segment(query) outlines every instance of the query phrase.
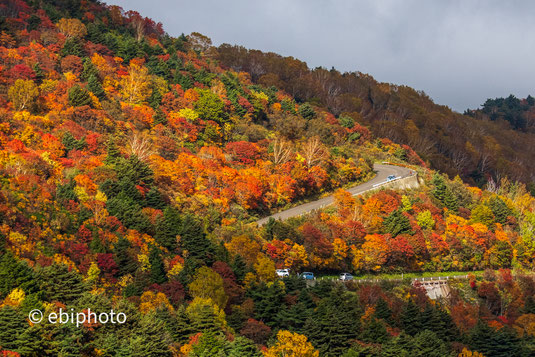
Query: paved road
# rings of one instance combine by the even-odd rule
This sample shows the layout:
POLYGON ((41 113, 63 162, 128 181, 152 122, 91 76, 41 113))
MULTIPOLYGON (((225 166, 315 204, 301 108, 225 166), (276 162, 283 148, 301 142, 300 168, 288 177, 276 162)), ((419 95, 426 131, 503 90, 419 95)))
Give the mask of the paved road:
MULTIPOLYGON (((407 177, 411 175, 411 170, 403 167, 383 164, 374 164, 374 171, 376 171, 376 176, 372 179, 360 185, 349 188, 347 191, 353 195, 358 195, 373 188, 377 184, 384 183, 389 175, 394 175, 401 178, 407 177)), ((333 195, 311 202, 300 205, 264 218, 257 221, 258 225, 266 224, 270 218, 285 220, 289 218, 302 215, 311 211, 320 209, 333 203, 334 201, 333 195)))

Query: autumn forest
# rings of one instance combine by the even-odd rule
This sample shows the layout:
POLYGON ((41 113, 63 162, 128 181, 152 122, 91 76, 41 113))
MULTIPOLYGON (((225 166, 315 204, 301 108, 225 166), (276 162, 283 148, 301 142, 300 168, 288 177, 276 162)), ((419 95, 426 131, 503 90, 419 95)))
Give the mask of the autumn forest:
POLYGON ((347 356, 531 356, 535 355, 535 98, 494 98, 461 114, 433 102, 426 94, 408 87, 378 82, 368 74, 313 68, 298 59, 232 45, 213 46, 211 39, 197 32, 174 37, 145 15, 93 0, 8 0, 0 3, 0 356, 347 356), (346 189, 373 179, 375 162, 408 168, 417 176, 418 188, 379 188, 354 197, 346 189), (418 276, 464 275, 448 283, 449 295, 432 300, 420 283, 396 277, 403 273, 418 276), (297 217, 257 224, 260 218, 333 194, 335 204, 297 217), (99 312, 118 311, 127 316, 124 323, 91 322, 89 310, 99 312), (82 325, 51 322, 50 315, 70 310, 85 316, 82 325), (376 281, 338 281, 341 272, 376 281), (296 274, 313 271, 317 279, 308 282, 296 274), (45 319, 37 322, 28 317, 38 309, 45 319), (279 277, 276 269, 290 269, 289 277, 279 277))

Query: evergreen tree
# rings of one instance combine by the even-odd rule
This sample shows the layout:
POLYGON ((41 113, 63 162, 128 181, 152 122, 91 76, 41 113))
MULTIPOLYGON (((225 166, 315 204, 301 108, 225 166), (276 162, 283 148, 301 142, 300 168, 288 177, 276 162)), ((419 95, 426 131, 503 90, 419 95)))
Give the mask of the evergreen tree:
POLYGON ((81 296, 85 290, 86 286, 81 276, 74 271, 69 269, 66 265, 60 264, 53 264, 53 265, 43 268, 38 273, 38 279, 40 283, 40 287, 43 294, 43 300, 51 302, 52 301, 58 301, 67 304, 73 302, 81 296))
POLYGON ((448 356, 449 352, 447 347, 445 343, 433 332, 428 330, 424 330, 416 335, 413 341, 414 345, 413 356, 424 357, 441 357, 448 356))
POLYGON ((512 216, 513 214, 512 212, 502 199, 498 197, 493 197, 489 200, 488 205, 494 215, 496 222, 503 224, 507 223, 507 220, 508 216, 512 216))
POLYGON ((237 253, 232 262, 231 267, 238 283, 241 283, 247 272, 247 265, 245 261, 241 255, 238 254, 237 253))
POLYGON ((403 214, 401 210, 397 210, 392 212, 389 216, 385 218, 384 223, 384 228, 386 233, 390 233, 394 237, 400 234, 407 233, 412 233, 410 222, 408 218, 403 214))
POLYGON ((129 241, 125 237, 120 237, 114 247, 114 259, 118 267, 120 276, 126 275, 128 274, 132 274, 136 271, 137 267, 136 261, 132 258, 128 252, 128 250, 131 246, 129 241))
POLYGON ((172 356, 169 346, 172 340, 166 331, 164 322, 156 318, 154 313, 144 315, 140 321, 139 328, 138 330, 131 334, 130 345, 131 356, 142 357, 151 357, 172 356))
POLYGON ((85 57, 83 61, 83 69, 81 74, 80 77, 83 81, 89 81, 89 80, 92 76, 98 79, 99 72, 89 57, 85 57))
POLYGON ((112 165, 116 163, 117 161, 121 156, 114 139, 111 136, 108 140, 107 145, 107 155, 105 161, 106 165, 112 165))
POLYGON ((149 260, 151 267, 150 274, 151 272, 151 281, 154 283, 161 284, 167 281, 167 276, 166 276, 164 264, 159 251, 154 245, 150 251, 149 256, 149 260))
POLYGON ((314 346, 319 349, 321 355, 326 356, 339 356, 350 347, 352 341, 358 337, 360 328, 360 320, 361 312, 359 308, 358 300, 355 296, 345 293, 342 287, 338 287, 326 298, 321 301, 316 309, 306 323, 305 328, 306 334, 314 346))
POLYGON ((166 204, 166 203, 163 196, 156 187, 152 186, 145 196, 147 206, 150 207, 157 209, 164 209, 166 204))
POLYGON ((419 308, 416 306, 412 300, 409 300, 402 314, 401 319, 402 326, 405 332, 410 335, 413 336, 422 330, 421 315, 419 308))
MULTIPOLYGON (((189 337, 195 333, 195 329, 192 327, 192 323, 188 318, 186 314, 184 305, 181 305, 174 314, 166 313, 162 315, 161 320, 165 322, 167 331, 168 331, 173 341, 178 343, 182 345, 189 341, 189 337)), ((165 311, 160 311, 157 313, 161 314, 165 311)))
POLYGON ((158 243, 165 247, 170 251, 174 251, 177 247, 177 237, 181 232, 181 218, 180 214, 178 210, 168 205, 165 209, 162 216, 157 223, 156 228, 156 233, 155 238, 158 243))
POLYGON ((28 328, 28 324, 26 321, 26 317, 22 315, 19 311, 14 308, 10 306, 5 306, 0 309, 0 346, 7 350, 15 350, 18 346, 16 342, 17 340, 24 332, 28 328))
POLYGON ((41 68, 40 64, 37 61, 33 67, 33 68, 35 75, 35 80, 36 84, 41 84, 44 78, 45 78, 45 74, 41 68))
POLYGON ((24 262, 16 259, 11 252, 6 252, 1 256, 0 263, 0 298, 7 296, 12 290, 18 287, 24 290, 27 294, 38 291, 37 284, 35 283, 33 270, 24 262))
POLYGON ((277 283, 266 285, 262 283, 250 289, 248 293, 255 303, 255 314, 254 316, 256 320, 262 321, 267 325, 271 327, 275 327, 277 314, 284 302, 285 292, 282 283, 277 283))
POLYGON ((457 211, 458 209, 458 201, 456 195, 448 188, 446 188, 444 199, 443 203, 445 207, 452 211, 457 211))
POLYGON ((361 339, 366 342, 375 343, 383 343, 387 341, 389 336, 387 332, 386 328, 382 322, 373 317, 369 321, 364 327, 364 329, 361 335, 361 339))
POLYGON ((162 96, 158 88, 154 87, 153 87, 151 95, 148 100, 149 104, 154 110, 158 109, 160 105, 162 100, 162 96))
POLYGON ((88 84, 87 86, 88 90, 92 92, 97 98, 101 99, 105 97, 105 92, 100 82, 97 77, 98 76, 92 75, 91 75, 88 80, 88 84))
POLYGON ((310 104, 306 103, 300 105, 298 111, 301 116, 306 119, 311 119, 315 117, 316 115, 315 111, 314 110, 310 104))
POLYGON ((444 179, 440 174, 436 173, 435 173, 432 179, 432 183, 434 186, 434 188, 432 192, 433 197, 441 203, 444 203, 447 188, 444 179))
POLYGON ((255 343, 251 340, 242 336, 237 336, 233 342, 227 343, 224 349, 226 356, 231 357, 240 357, 244 356, 251 357, 261 357, 262 354, 257 347, 255 343))
POLYGON ((388 304, 381 296, 377 301, 376 305, 375 316, 380 319, 382 319, 386 322, 390 324, 392 324, 392 312, 388 305, 388 304))
POLYGON ((62 57, 65 57, 69 55, 73 55, 76 56, 81 57, 84 55, 85 51, 83 47, 83 45, 79 39, 72 37, 73 38, 68 38, 65 42, 63 48, 62 48, 60 53, 62 57))
POLYGON ((83 88, 78 85, 74 85, 76 86, 71 87, 68 92, 68 101, 70 106, 76 107, 81 106, 90 105, 92 104, 92 100, 89 93, 87 89, 83 88))
POLYGON ((213 245, 210 240, 207 239, 202 226, 201 223, 190 215, 186 215, 182 223, 181 236, 181 243, 182 249, 188 250, 188 257, 199 260, 208 265, 214 261, 214 250, 213 245))
POLYGON ((535 298, 532 296, 528 296, 525 301, 524 308, 523 307, 524 314, 535 314, 535 298))
POLYGON ((381 353, 380 357, 412 357, 414 350, 414 342, 412 337, 403 332, 402 331, 400 335, 390 340, 382 346, 381 353))
POLYGON ((167 124, 167 119, 164 112, 159 108, 159 107, 155 109, 154 121, 154 125, 156 125, 160 124, 165 125, 167 124))

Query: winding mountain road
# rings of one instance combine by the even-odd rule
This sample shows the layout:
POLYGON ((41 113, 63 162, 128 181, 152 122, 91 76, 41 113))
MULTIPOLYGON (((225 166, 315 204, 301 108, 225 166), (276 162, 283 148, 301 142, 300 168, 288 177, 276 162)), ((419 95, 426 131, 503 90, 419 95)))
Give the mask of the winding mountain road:
MULTIPOLYGON (((347 189, 353 196, 361 194, 381 184, 386 182, 388 176, 394 175, 398 178, 403 178, 411 176, 412 172, 410 169, 398 166, 383 164, 374 164, 374 171, 376 171, 376 176, 372 179, 362 184, 347 189)), ((285 220, 289 218, 299 216, 312 211, 317 210, 334 203, 334 199, 333 195, 311 202, 307 203, 282 211, 256 221, 258 225, 263 225, 267 223, 270 218, 285 220)))

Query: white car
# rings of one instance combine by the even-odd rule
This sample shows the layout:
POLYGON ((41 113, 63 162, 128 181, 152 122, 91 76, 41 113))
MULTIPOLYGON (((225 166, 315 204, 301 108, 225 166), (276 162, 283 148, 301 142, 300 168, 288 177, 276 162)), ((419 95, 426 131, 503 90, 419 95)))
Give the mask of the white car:
POLYGON ((283 277, 289 277, 290 274, 289 269, 277 269, 276 272, 278 276, 282 278, 283 277))
POLYGON ((341 273, 339 279, 339 280, 344 281, 348 281, 353 280, 353 276, 349 273, 341 273))

